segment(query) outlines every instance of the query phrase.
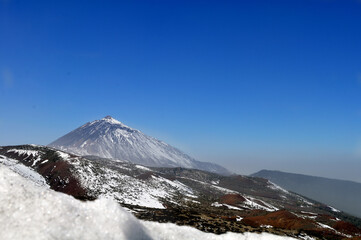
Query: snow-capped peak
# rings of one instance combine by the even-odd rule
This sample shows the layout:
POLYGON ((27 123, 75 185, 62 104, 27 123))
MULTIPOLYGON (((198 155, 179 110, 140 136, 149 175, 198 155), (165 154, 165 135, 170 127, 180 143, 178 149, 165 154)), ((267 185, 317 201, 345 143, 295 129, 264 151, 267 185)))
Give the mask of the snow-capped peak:
POLYGON ((116 127, 118 127, 123 129, 127 129, 131 131, 139 131, 137 130, 132 128, 117 120, 112 117, 113 116, 108 115, 103 118, 99 120, 95 120, 91 122, 84 125, 82 126, 84 127, 90 125, 99 125, 104 126, 104 123, 106 126, 113 125, 116 127))
POLYGON ((114 124, 118 124, 124 126, 125 126, 124 124, 110 116, 111 115, 109 115, 105 117, 100 120, 100 121, 104 121, 114 124))
POLYGON ((106 158, 110 158, 130 161, 134 163, 148 166, 163 167, 178 167, 193 168, 222 173, 229 173, 226 169, 215 164, 199 162, 175 148, 161 141, 149 136, 137 130, 127 126, 110 116, 107 116, 101 119, 93 121, 88 123, 58 139, 49 145, 50 146, 79 155, 94 155, 106 158))
POLYGON ((114 120, 115 120, 112 116, 108 115, 104 117, 103 120, 107 119, 114 120))

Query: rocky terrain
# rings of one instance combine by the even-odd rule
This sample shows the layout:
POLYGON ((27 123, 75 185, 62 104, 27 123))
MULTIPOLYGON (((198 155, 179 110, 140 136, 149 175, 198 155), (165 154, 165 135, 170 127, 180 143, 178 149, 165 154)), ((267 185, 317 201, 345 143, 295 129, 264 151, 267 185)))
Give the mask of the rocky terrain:
POLYGON ((352 238, 356 239, 361 236, 360 219, 348 215, 330 206, 306 198, 286 190, 263 178, 234 175, 226 176, 199 170, 184 168, 151 168, 125 161, 88 156, 82 157, 45 146, 29 145, 13 146, 0 147, 0 162, 21 175, 40 185, 47 186, 54 190, 68 194, 82 200, 92 200, 103 197, 113 198, 140 219, 162 222, 171 222, 180 225, 192 226, 202 231, 220 234, 227 232, 266 232, 303 239, 345 239, 352 238))

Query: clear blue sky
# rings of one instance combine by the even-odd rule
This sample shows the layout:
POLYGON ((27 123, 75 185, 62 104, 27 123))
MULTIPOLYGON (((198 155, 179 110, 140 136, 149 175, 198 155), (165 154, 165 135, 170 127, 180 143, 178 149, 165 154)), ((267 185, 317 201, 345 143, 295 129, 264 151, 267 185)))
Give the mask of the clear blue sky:
POLYGON ((236 172, 246 174, 265 168, 361 181, 361 0, 212 1, 38 1, 0 0, 0 145, 30 143, 47 144, 84 123, 110 115, 126 124, 172 144, 200 160, 220 163, 236 172))

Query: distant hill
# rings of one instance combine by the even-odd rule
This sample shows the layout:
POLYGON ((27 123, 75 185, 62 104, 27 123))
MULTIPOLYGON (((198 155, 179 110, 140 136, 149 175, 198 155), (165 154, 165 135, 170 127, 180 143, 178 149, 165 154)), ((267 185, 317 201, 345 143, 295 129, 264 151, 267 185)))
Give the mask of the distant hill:
POLYGON ((279 171, 262 170, 251 175, 252 176, 265 178, 286 189, 313 199, 332 206, 355 216, 361 217, 361 183, 349 181, 333 179, 297 174, 283 172, 279 171))

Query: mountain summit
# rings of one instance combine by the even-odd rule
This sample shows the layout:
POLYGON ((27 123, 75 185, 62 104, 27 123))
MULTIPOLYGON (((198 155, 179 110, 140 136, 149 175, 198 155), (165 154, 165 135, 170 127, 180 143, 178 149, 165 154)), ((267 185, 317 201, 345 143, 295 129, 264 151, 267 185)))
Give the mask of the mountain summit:
POLYGON ((125 160, 135 163, 155 167, 176 167, 193 168, 226 175, 230 173, 228 170, 216 164, 197 161, 174 147, 162 141, 146 135, 140 131, 127 126, 110 116, 107 116, 101 119, 89 122, 49 144, 52 147, 79 155, 94 155, 106 158, 125 160))

